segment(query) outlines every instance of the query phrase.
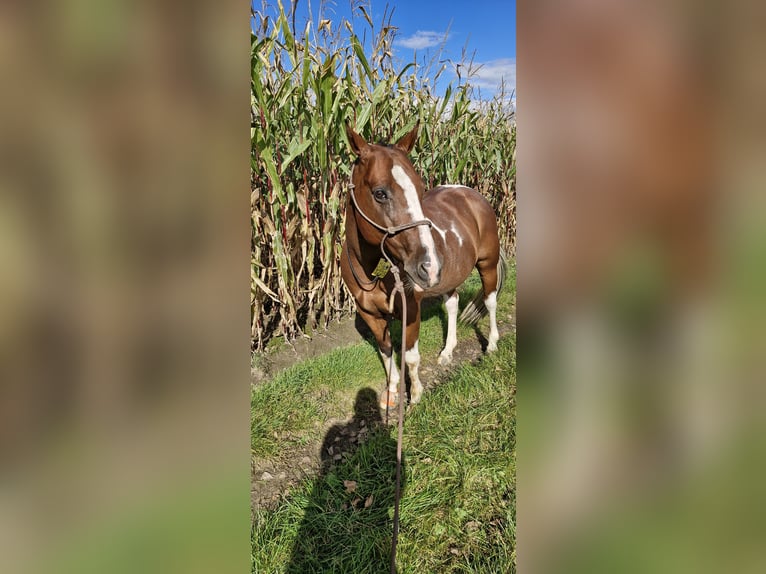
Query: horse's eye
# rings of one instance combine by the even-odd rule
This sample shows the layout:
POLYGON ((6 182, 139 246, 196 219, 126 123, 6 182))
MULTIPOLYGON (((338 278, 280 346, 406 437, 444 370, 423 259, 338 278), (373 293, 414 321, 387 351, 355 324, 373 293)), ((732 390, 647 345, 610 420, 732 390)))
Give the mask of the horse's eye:
POLYGON ((376 188, 373 192, 374 197, 376 201, 382 203, 388 200, 388 196, 385 190, 381 188, 376 188))

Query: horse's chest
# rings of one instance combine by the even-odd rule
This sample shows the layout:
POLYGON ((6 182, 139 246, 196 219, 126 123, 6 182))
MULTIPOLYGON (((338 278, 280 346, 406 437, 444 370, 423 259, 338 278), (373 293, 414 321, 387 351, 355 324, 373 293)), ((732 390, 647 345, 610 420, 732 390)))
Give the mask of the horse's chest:
POLYGON ((385 316, 390 314, 389 305, 389 295, 383 287, 379 286, 368 292, 363 291, 356 297, 357 305, 370 314, 385 316))

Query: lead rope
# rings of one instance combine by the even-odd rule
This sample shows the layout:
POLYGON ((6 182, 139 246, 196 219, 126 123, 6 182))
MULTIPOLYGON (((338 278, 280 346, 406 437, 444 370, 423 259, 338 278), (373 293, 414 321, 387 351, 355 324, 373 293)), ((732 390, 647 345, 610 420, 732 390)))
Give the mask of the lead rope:
MULTIPOLYGON (((399 528, 399 513, 401 490, 401 476, 404 408, 405 392, 405 349, 406 345, 405 330, 407 311, 406 297, 397 266, 391 267, 395 280, 395 284, 392 295, 399 292, 402 303, 401 371, 399 394, 399 408, 397 442, 395 491, 392 544, 390 574, 396 574, 396 556, 399 528)), ((390 392, 387 382, 387 394, 390 392)), ((387 395, 387 406, 389 401, 387 395)), ((389 370, 389 379, 391 370, 389 370)))

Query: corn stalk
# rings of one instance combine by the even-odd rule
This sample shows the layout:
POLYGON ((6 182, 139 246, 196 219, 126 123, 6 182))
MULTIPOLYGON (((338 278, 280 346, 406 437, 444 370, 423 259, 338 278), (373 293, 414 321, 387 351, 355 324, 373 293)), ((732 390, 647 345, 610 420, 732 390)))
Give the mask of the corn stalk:
POLYGON ((369 140, 396 140, 420 120, 421 130, 412 160, 428 183, 462 183, 478 189, 490 200, 499 216, 502 242, 507 251, 514 252, 515 222, 515 121, 509 103, 500 96, 489 102, 471 99, 470 77, 457 87, 450 84, 443 98, 432 96, 434 85, 444 66, 430 79, 424 73, 430 70, 413 62, 398 67, 392 59, 394 32, 388 11, 377 29, 363 6, 355 6, 361 20, 333 22, 322 18, 316 27, 311 20, 299 33, 279 0, 276 5, 265 4, 262 11, 254 11, 251 44, 251 140, 252 144, 251 211, 251 317, 253 349, 260 351, 275 334, 289 339, 309 333, 350 312, 354 305, 341 279, 339 254, 343 238, 347 181, 352 160, 345 137, 344 124, 347 119, 369 140))

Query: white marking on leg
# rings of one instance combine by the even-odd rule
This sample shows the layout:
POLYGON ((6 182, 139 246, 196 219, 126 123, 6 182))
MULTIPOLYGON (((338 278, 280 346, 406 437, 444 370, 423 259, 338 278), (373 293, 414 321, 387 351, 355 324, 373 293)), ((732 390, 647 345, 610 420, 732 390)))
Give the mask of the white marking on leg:
POLYGON ((457 343, 456 333, 456 329, 458 310, 459 297, 456 291, 450 296, 445 295, 445 305, 448 317, 448 325, 447 336, 445 346, 438 359, 439 365, 446 365, 450 363, 452 359, 452 353, 457 343))
POLYGON ((405 352, 405 361, 410 374, 411 386, 411 403, 416 403, 420 401, 423 389, 421 382, 419 378, 418 371, 420 360, 420 355, 418 349, 418 342, 417 339, 413 347, 405 352))
POLYGON ((400 375, 396 366, 396 361, 391 359, 391 355, 387 355, 379 350, 379 353, 384 364, 386 372, 388 384, 388 389, 393 393, 398 392, 398 387, 400 380, 400 375))
POLYGON ((487 352, 492 352, 496 350, 499 337, 496 318, 497 300, 496 301, 497 291, 493 291, 484 300, 485 305, 489 313, 490 323, 490 331, 487 348, 487 352))
MULTIPOLYGON (((392 175, 397 184, 403 189, 408 208, 408 212, 412 218, 413 221, 426 219, 423 213, 421 204, 414 184, 403 168, 399 165, 395 164, 392 168, 392 175)), ((436 253, 434 240, 430 230, 425 224, 417 227, 421 242, 431 262, 429 269, 429 281, 430 285, 435 285, 439 272, 438 259, 436 253)))

